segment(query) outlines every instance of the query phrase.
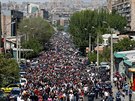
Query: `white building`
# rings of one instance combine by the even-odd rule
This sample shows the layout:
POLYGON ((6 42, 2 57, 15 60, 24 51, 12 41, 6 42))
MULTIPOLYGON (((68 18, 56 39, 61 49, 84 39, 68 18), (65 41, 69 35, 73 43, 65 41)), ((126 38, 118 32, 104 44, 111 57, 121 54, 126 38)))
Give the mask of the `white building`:
MULTIPOLYGON (((103 36, 102 34, 103 41, 102 45, 105 46, 109 45, 109 42, 111 41, 109 41, 111 37, 111 34, 104 34, 103 36)), ((118 34, 112 34, 113 42, 114 43, 116 43, 119 38, 120 37, 116 35, 118 34)))
POLYGON ((27 14, 28 18, 30 16, 39 16, 39 13, 40 9, 38 4, 35 4, 31 3, 27 5, 27 12, 28 16, 27 14))
POLYGON ((127 19, 128 23, 127 28, 128 28, 132 31, 135 31, 135 0, 111 0, 112 2, 112 10, 114 10, 119 14, 123 16, 127 19))

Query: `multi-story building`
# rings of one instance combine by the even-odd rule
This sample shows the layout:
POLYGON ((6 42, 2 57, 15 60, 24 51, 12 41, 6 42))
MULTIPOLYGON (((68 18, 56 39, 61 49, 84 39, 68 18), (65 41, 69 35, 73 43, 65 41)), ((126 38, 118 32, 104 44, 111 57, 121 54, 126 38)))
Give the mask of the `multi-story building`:
POLYGON ((112 10, 116 11, 117 13, 123 16, 127 19, 128 23, 128 25, 126 27, 132 31, 135 31, 135 0, 113 0, 111 1, 112 3, 112 10))
MULTIPOLYGON (((20 21, 23 17, 23 13, 21 11, 11 10, 6 10, 2 11, 1 17, 1 21, 2 33, 2 38, 5 40, 7 40, 2 43, 6 45, 2 47, 5 47, 6 49, 10 49, 11 47, 12 42, 13 44, 12 40, 9 40, 7 39, 12 37, 10 36, 16 36, 17 34, 17 28, 20 21)), ((13 40, 15 41, 14 38, 13 40)))

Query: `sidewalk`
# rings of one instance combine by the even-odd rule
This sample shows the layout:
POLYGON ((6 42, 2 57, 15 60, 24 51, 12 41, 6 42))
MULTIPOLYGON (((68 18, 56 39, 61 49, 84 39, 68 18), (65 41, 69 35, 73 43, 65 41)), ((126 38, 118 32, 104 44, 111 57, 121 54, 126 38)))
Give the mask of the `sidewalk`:
MULTIPOLYGON (((116 93, 118 91, 116 87, 115 88, 113 83, 113 95, 115 99, 116 93)), ((132 101, 135 101, 135 90, 132 95, 132 101)), ((125 100, 123 101, 129 101, 129 97, 127 96, 125 96, 125 100)), ((114 99, 114 101, 115 101, 115 100, 114 99)))

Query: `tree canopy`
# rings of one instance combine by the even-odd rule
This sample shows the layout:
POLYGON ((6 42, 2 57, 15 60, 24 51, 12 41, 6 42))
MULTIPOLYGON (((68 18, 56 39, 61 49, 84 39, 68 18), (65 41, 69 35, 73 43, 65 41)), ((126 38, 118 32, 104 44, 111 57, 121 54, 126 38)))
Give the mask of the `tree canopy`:
POLYGON ((125 51, 132 50, 135 46, 135 41, 132 40, 128 38, 123 38, 125 39, 120 40, 116 43, 114 43, 113 47, 114 45, 114 52, 125 51))
POLYGON ((47 43, 52 35, 53 35, 54 31, 53 27, 45 20, 39 17, 37 18, 26 18, 24 19, 19 23, 18 32, 20 35, 24 35, 26 40, 25 40, 21 43, 23 48, 34 49, 32 50, 34 51, 27 54, 28 56, 26 57, 29 57, 37 55, 44 47, 45 43, 47 43))
POLYGON ((19 24, 19 26, 18 30, 20 34, 25 34, 27 36, 28 40, 31 39, 37 39, 41 43, 43 44, 47 42, 54 32, 53 27, 45 20, 39 17, 37 18, 26 18, 22 20, 19 24))
POLYGON ((16 60, 10 58, 10 60, 8 57, 8 59, 3 56, 5 55, 0 54, 0 82, 1 80, 0 86, 3 86, 8 84, 12 82, 18 81, 19 75, 19 68, 17 63, 16 60))
POLYGON ((71 34, 73 38, 73 40, 76 46, 80 47, 84 46, 84 47, 88 46, 89 38, 89 33, 91 33, 92 39, 92 44, 95 43, 97 34, 100 35, 104 33, 106 33, 110 32, 109 25, 111 29, 112 28, 119 30, 120 31, 121 31, 125 28, 123 27, 126 26, 127 22, 125 18, 117 14, 110 14, 105 11, 101 10, 102 11, 96 11, 87 10, 83 11, 77 12, 72 15, 70 19, 69 30, 69 31, 71 34), (106 23, 106 24, 104 23, 105 21, 106 23))
MULTIPOLYGON (((128 38, 125 38, 120 40, 116 43, 113 43, 113 52, 117 52, 124 51, 133 50, 135 46, 135 41, 132 40, 128 38)), ((111 47, 109 46, 107 47, 105 47, 102 53, 103 54, 99 54, 99 59, 100 63, 102 61, 108 61, 109 62, 110 61, 111 53, 110 54, 111 50, 111 47)), ((92 53, 89 53, 88 55, 89 61, 96 61, 97 55, 96 57, 96 52, 92 53)))

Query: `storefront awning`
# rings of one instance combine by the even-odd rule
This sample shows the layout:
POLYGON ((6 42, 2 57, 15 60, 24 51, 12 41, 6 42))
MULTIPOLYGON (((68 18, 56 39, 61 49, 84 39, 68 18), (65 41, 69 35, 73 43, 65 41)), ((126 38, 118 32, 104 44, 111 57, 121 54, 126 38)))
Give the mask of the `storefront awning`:
POLYGON ((128 60, 124 60, 124 63, 130 66, 132 66, 132 62, 128 60))
POLYGON ((114 56, 117 58, 125 58, 126 55, 125 54, 115 53, 114 52, 114 56))

